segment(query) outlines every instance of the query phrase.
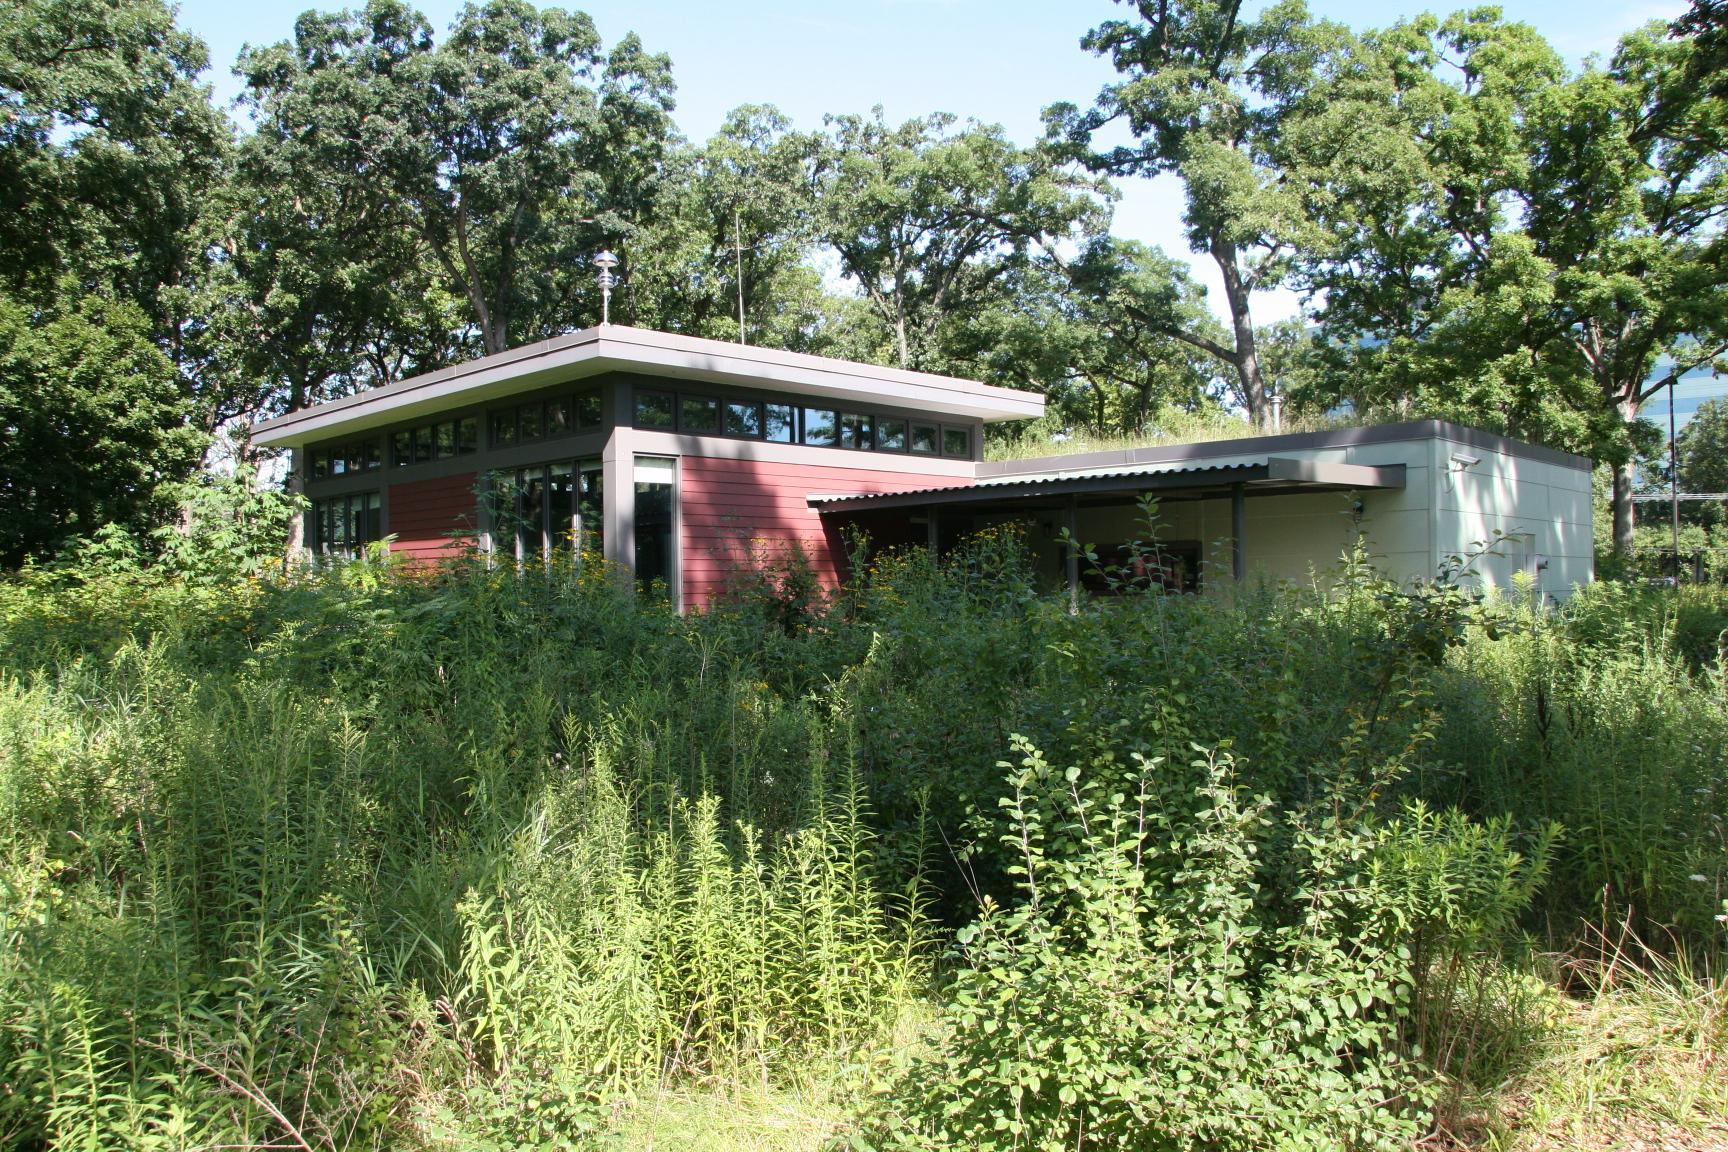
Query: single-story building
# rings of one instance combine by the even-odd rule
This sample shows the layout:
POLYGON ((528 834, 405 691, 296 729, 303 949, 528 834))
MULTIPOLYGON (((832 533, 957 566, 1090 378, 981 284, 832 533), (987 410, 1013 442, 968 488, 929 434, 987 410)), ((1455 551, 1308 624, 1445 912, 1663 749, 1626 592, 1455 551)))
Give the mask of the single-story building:
POLYGON ((680 608, 705 607, 742 569, 784 561, 795 546, 826 584, 842 577, 846 528, 857 527, 879 542, 944 544, 975 528, 1008 520, 1026 524, 1040 563, 1052 580, 1083 584, 1096 578, 1059 543, 1064 529, 1109 562, 1146 530, 1136 523, 1143 494, 1158 497, 1159 572, 1139 575, 1192 591, 1252 575, 1304 579, 1335 564, 1360 531, 1383 570, 1404 580, 1432 576, 1449 557, 1498 538, 1497 554, 1479 564, 1482 582, 1504 587, 1520 569, 1555 597, 1592 578, 1591 469, 1587 459, 1452 424, 1428 421, 1005 462, 983 461, 983 425, 1042 415, 1042 395, 955 378, 613 325, 601 325, 297 411, 259 424, 254 443, 289 448, 310 502, 307 545, 321 553, 347 553, 388 537, 395 552, 428 561, 468 548, 521 561, 562 549, 606 558, 645 582, 662 581, 680 608))

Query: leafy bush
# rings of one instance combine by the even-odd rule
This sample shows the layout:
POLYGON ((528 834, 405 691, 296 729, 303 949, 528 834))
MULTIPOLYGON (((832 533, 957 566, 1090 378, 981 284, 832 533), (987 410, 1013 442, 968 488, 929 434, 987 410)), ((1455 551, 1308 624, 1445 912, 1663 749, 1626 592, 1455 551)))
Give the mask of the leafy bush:
POLYGON ((1320 814, 1281 810, 1268 794, 1249 795, 1230 752, 1193 745, 1187 762, 1101 748, 1059 770, 1023 739, 1002 807, 1001 839, 1017 888, 1005 909, 986 901, 977 920, 958 934, 960 970, 946 1000, 944 1037, 932 1055, 909 1064, 867 1142, 877 1147, 1198 1149, 1296 1147, 1403 1148, 1422 1131, 1433 1092, 1406 1037, 1412 1012, 1425 1017, 1434 997, 1422 991, 1435 953, 1454 955, 1522 910, 1543 870, 1508 847, 1504 826, 1483 829, 1456 815, 1437 820, 1418 807, 1404 820, 1380 824, 1343 785, 1320 814))

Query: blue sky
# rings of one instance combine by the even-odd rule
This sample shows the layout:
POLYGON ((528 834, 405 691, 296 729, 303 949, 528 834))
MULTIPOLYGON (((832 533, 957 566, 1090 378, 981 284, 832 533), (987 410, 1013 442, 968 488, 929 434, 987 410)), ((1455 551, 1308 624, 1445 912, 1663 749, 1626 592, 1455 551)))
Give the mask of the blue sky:
MULTIPOLYGON (((588 10, 608 45, 630 30, 639 33, 648 49, 669 53, 679 90, 676 120, 687 137, 705 139, 729 110, 742 103, 775 103, 801 128, 819 127, 823 113, 866 112, 878 102, 894 121, 937 111, 1002 125, 1015 140, 1028 143, 1038 133, 1040 108, 1063 99, 1085 105, 1113 75, 1107 64, 1079 50, 1078 40, 1090 27, 1127 11, 1105 0, 852 0, 845 4, 770 0, 645 2, 641 0, 594 0, 566 5, 588 10)), ((1609 52, 1619 35, 1651 18, 1670 19, 1686 9, 1685 0, 1516 0, 1501 6, 1510 17, 1532 23, 1575 63, 1589 54, 1609 52)), ((238 90, 229 70, 242 45, 287 39, 305 3, 184 0, 179 24, 207 41, 213 63, 210 79, 223 102, 238 90)), ((1114 231, 1187 256, 1180 225, 1181 190, 1171 179, 1127 183, 1114 231)), ((1401 6, 1357 0, 1310 0, 1315 13, 1359 28, 1382 26, 1430 6, 1401 6)), ((1269 321, 1293 314, 1297 301, 1287 293, 1275 293, 1257 304, 1257 320, 1269 321)), ((460 8, 459 0, 425 0, 420 7, 441 32, 460 8)), ((1208 261, 1194 268, 1217 304, 1217 277, 1208 261)))

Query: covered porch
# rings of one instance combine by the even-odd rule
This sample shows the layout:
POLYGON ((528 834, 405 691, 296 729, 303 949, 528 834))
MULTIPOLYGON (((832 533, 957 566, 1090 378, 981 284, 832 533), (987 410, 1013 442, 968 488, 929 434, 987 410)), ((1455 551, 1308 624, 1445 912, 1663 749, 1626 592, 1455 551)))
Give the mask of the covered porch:
POLYGON ((1139 577, 1159 580, 1172 590, 1199 591, 1203 569, 1239 581, 1247 577, 1256 554, 1256 522, 1278 535, 1280 556, 1289 554, 1292 535, 1321 564, 1336 558, 1332 537, 1347 542, 1346 522, 1360 521, 1369 494, 1405 488, 1405 464, 1368 465, 1289 457, 1269 457, 1209 465, 1154 465, 1108 470, 1064 470, 1055 459, 1047 471, 987 478, 974 484, 875 495, 811 494, 809 502, 834 528, 857 527, 882 546, 922 544, 939 551, 978 528, 1011 521, 1030 524, 1034 554, 1045 574, 1064 583, 1072 597, 1100 582, 1065 539, 1094 548, 1102 566, 1121 561, 1145 568, 1144 554, 1130 555, 1129 542, 1155 535, 1158 572, 1139 571, 1139 577), (1161 519, 1154 532, 1137 523, 1140 502, 1149 495, 1158 501, 1161 519), (1256 516, 1250 509, 1275 496, 1284 500, 1284 516, 1256 516))

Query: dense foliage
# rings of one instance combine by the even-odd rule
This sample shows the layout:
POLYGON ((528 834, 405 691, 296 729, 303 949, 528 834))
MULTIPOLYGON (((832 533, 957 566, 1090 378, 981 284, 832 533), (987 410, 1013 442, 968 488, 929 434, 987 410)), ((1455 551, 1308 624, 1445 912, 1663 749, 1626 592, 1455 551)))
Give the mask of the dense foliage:
POLYGON ((1721 5, 1700 0, 1682 21, 1627 30, 1613 54, 1572 69, 1536 30, 1484 8, 1359 31, 1315 17, 1301 0, 1246 11, 1240 0, 1130 2, 1083 39, 1120 73, 1089 108, 1051 92, 1044 139, 1017 144, 998 127, 934 112, 891 124, 879 110, 842 109, 803 129, 747 94, 709 141, 686 140, 676 129, 674 63, 625 30, 608 42, 586 13, 513 0, 468 4, 443 31, 402 0, 301 15, 287 38, 215 63, 162 0, 26 0, 0 11, 0 156, 0 565, 47 559, 109 522, 142 532, 173 517, 171 493, 205 456, 247 455, 255 420, 594 322, 599 305, 589 257, 610 248, 622 262, 612 318, 629 324, 945 372, 1044 392, 1051 416, 1040 434, 1140 435, 1233 409, 1264 428, 1278 403, 1302 418, 1444 416, 1590 455, 1613 468, 1611 548, 1632 552, 1634 461, 1660 438, 1638 410, 1671 376, 1718 364, 1728 351, 1723 209, 1728 190, 1728 94, 1712 81, 1723 40, 1721 5), (1182 259, 1111 234, 1112 179, 1177 177, 1189 246, 1222 277, 1223 300, 1212 306, 1182 259), (1256 294, 1279 287, 1304 295, 1303 315, 1281 326, 1256 320, 1256 294), (199 77, 213 63, 244 83, 234 116, 214 105, 199 77))
POLYGON ((37 570, 0 586, 0 1079, 0 1137, 11 1147, 185 1147, 274 1141, 301 1148, 580 1146, 610 1130, 632 1096, 670 1084, 793 1083, 815 1068, 852 1068, 850 1139, 869 1146, 1140 1147, 1394 1146, 1425 1130, 1472 1077, 1503 1074, 1508 997, 1496 958, 1519 955, 1521 930, 1565 946, 1605 914, 1695 956, 1722 948, 1724 708, 1721 599, 1597 588, 1556 616, 1510 604, 1478 609, 1442 588, 1411 598, 1353 565, 1335 594, 1263 587, 1229 600, 1134 594, 1081 609, 1032 589, 1012 535, 980 538, 939 566, 922 553, 875 556, 832 604, 806 604, 797 581, 771 578, 735 609, 683 619, 633 601, 601 573, 453 569, 416 575, 364 560, 315 577, 195 579, 140 565, 116 538, 74 567, 37 570))

